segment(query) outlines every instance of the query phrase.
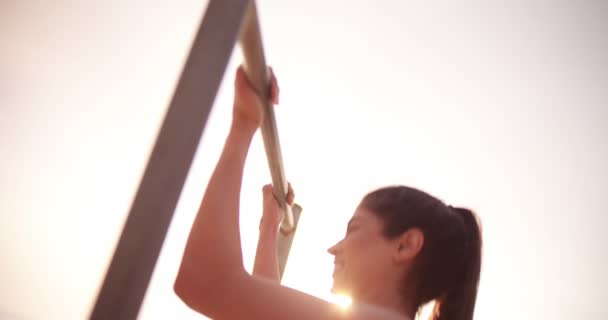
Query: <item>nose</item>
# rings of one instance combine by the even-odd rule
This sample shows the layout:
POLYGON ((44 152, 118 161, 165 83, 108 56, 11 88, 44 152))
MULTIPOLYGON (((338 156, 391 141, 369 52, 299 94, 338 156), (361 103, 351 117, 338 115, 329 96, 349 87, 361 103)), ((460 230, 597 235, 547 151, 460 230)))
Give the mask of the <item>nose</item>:
POLYGON ((332 247, 328 248, 327 252, 334 256, 337 255, 340 249, 342 241, 339 241, 339 242, 333 245, 332 247))

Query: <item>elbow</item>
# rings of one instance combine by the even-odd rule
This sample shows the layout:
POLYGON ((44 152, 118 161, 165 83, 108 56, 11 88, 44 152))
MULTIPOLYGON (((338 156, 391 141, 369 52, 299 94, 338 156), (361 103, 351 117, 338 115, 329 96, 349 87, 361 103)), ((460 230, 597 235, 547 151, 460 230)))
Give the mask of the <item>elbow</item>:
POLYGON ((176 295, 182 300, 185 301, 188 296, 188 290, 187 292, 186 281, 182 278, 184 278, 181 272, 179 272, 174 282, 173 286, 173 290, 176 295))
POLYGON ((195 291, 192 284, 193 280, 189 277, 180 269, 176 278, 173 286, 173 290, 176 295, 187 305, 191 308, 195 309, 193 305, 195 291))
POLYGON ((188 307, 196 311, 201 312, 204 307, 204 303, 209 300, 208 298, 210 293, 214 291, 214 284, 209 278, 197 276, 195 274, 187 270, 181 265, 173 285, 173 291, 188 307))
POLYGON ((244 278, 237 276, 238 272, 229 276, 230 280, 225 277, 216 275, 212 272, 194 272, 182 264, 173 285, 173 290, 178 297, 190 308, 198 312, 206 315, 213 311, 217 304, 230 297, 230 293, 233 288, 233 285, 237 285, 244 278))

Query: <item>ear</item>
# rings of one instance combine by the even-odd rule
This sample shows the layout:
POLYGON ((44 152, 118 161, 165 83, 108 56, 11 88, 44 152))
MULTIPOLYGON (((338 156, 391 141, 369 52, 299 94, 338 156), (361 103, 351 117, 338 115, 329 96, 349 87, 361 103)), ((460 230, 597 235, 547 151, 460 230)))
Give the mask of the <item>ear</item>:
POLYGON ((417 228, 410 228, 396 239, 395 245, 395 249, 393 259, 397 263, 401 263, 412 260, 419 254, 422 249, 424 242, 424 235, 421 229, 417 228))

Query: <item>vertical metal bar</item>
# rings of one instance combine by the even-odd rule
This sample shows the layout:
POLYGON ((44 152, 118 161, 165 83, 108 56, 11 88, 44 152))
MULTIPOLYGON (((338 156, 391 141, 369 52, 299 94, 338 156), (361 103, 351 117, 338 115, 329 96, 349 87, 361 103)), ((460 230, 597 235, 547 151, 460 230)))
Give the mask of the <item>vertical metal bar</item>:
POLYGON ((199 30, 197 34, 154 147, 110 265, 89 319, 109 320, 135 319, 138 313, 181 191, 230 56, 239 33, 241 23, 248 6, 249 0, 210 0, 199 30))
POLYGON ((281 232, 288 234, 296 230, 292 211, 286 201, 286 197, 288 190, 288 183, 285 175, 276 121, 274 113, 274 109, 268 98, 269 92, 269 78, 266 65, 260 29, 255 2, 252 1, 246 15, 240 36, 240 42, 244 56, 245 62, 245 70, 251 83, 263 99, 265 116, 261 128, 265 148, 271 174, 275 195, 283 212, 285 217, 281 226, 281 232))

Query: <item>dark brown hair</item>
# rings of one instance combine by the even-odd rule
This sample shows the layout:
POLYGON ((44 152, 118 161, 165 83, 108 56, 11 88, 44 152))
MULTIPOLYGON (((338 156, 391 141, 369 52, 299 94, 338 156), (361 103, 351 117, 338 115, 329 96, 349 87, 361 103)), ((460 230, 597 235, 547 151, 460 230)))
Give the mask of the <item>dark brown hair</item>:
POLYGON ((469 320, 473 319, 481 266, 481 252, 482 242, 480 225, 474 213, 467 209, 448 206, 436 198, 422 191, 404 186, 392 186, 379 189, 366 195, 361 204, 382 219, 385 223, 384 234, 387 238, 394 238, 411 228, 418 227, 424 234, 424 245, 414 263, 410 273, 404 281, 404 288, 413 293, 415 306, 419 307, 435 299, 435 306, 431 320, 469 320))

